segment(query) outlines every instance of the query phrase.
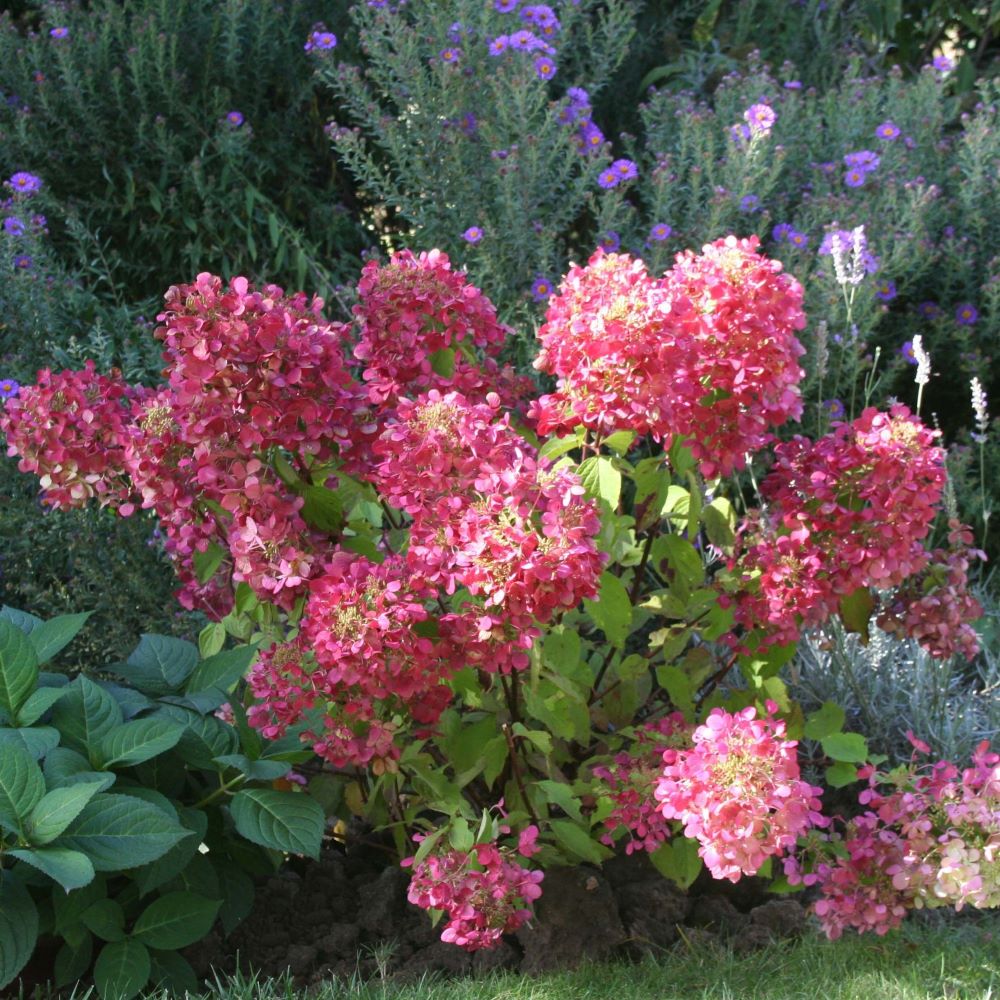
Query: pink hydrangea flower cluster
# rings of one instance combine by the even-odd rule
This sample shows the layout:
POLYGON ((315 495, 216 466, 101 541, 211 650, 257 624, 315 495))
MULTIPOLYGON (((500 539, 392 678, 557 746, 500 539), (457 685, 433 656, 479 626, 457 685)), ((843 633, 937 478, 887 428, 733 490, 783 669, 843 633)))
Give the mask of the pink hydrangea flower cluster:
POLYGON ((641 850, 653 853, 671 834, 671 826, 653 795, 653 790, 662 773, 664 749, 689 745, 692 731, 681 712, 673 712, 661 720, 643 725, 637 732, 633 747, 616 754, 611 765, 593 767, 593 774, 601 783, 614 804, 612 810, 603 822, 605 831, 599 839, 612 848, 623 829, 627 832, 626 855, 641 850))
POLYGON ((982 606, 968 590, 968 577, 971 560, 986 558, 985 553, 973 547, 973 531, 955 520, 950 520, 949 547, 935 549, 930 553, 927 566, 891 595, 880 612, 876 622, 884 631, 913 638, 934 657, 945 659, 959 654, 971 661, 980 650, 977 634, 971 623, 984 615, 982 606))
POLYGON ((526 868, 515 860, 517 853, 525 857, 534 852, 531 827, 522 836, 516 851, 492 842, 477 844, 468 852, 454 849, 436 850, 415 864, 413 858, 405 859, 401 864, 414 867, 407 897, 411 903, 424 909, 443 910, 449 917, 440 938, 470 951, 495 947, 504 933, 514 932, 532 918, 531 903, 541 896, 542 871, 526 868))
POLYGON ((758 240, 727 237, 704 247, 701 254, 684 253, 662 279, 652 279, 641 262, 624 255, 597 252, 584 268, 573 265, 550 304, 539 337, 542 347, 534 366, 559 378, 557 393, 539 398, 531 410, 541 434, 582 424, 604 436, 614 430, 629 429, 667 442, 675 436, 687 438, 706 478, 727 474, 743 466, 747 455, 772 441, 770 429, 801 415, 802 405, 798 385, 803 373, 796 360, 805 352, 794 333, 805 326, 801 285, 782 272, 782 265, 757 254, 758 240))
POLYGON ((686 836, 699 840, 699 854, 714 877, 736 882, 744 875, 754 875, 769 857, 776 856, 794 847, 800 834, 828 822, 819 811, 821 790, 802 781, 795 753, 797 741, 785 739, 785 722, 774 717, 778 705, 768 701, 766 714, 759 719, 753 706, 732 714, 719 707, 712 710, 704 724, 695 729, 691 749, 667 749, 663 755, 664 767, 654 793, 665 818, 682 820, 686 836))
POLYGON ((88 361, 83 370, 54 373, 46 369, 39 372, 36 385, 22 387, 18 396, 10 398, 0 410, 0 429, 7 437, 7 455, 20 455, 19 470, 39 476, 44 502, 59 509, 84 506, 91 498, 129 514, 131 490, 125 470, 123 443, 133 403, 143 398, 147 390, 129 387, 115 371, 109 376, 96 374, 94 362, 88 361))
MULTIPOLYGON (((785 872, 792 884, 816 885, 822 896, 813 906, 828 937, 837 939, 847 928, 884 934, 899 924, 910 909, 943 906, 989 908, 1000 906, 1000 757, 984 740, 973 753, 971 766, 960 772, 951 762, 941 761, 920 769, 915 764, 884 775, 869 766, 858 771, 870 783, 859 798, 868 810, 847 822, 843 832, 816 841, 806 856, 785 859, 785 872)), ((910 735, 916 749, 927 752, 929 746, 910 735)))
POLYGON ((773 642, 795 641, 803 627, 821 622, 836 610, 841 599, 860 588, 890 589, 922 570, 928 559, 923 543, 936 514, 945 483, 944 454, 935 442, 938 435, 898 403, 887 413, 869 407, 852 423, 840 423, 816 442, 799 436, 775 446, 775 463, 760 488, 770 505, 767 519, 751 518, 743 525, 741 553, 729 564, 741 579, 741 593, 736 602, 736 620, 748 629, 762 628, 773 642))

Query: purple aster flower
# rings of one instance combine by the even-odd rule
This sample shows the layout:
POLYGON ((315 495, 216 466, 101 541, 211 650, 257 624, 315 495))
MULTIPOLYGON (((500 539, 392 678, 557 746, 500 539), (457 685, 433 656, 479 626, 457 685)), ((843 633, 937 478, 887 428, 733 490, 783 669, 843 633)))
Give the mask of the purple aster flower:
POLYGON ((523 51, 530 51, 547 46, 539 39, 530 31, 526 29, 522 29, 510 35, 510 46, 515 49, 523 51))
POLYGON ((482 228, 478 226, 471 226, 462 234, 462 238, 467 242, 471 244, 476 244, 480 242, 484 236, 484 232, 482 228))
POLYGON ((777 115, 769 105, 762 103, 755 103, 744 112, 743 117, 753 135, 768 135, 776 122, 777 115))
POLYGON ((900 130, 891 120, 887 120, 878 126, 875 131, 876 136, 882 140, 891 141, 896 139, 900 134, 900 130))
POLYGON ((459 61, 461 50, 454 47, 449 47, 444 49, 439 53, 439 57, 442 62, 448 64, 454 64, 459 61))
POLYGON ((605 141, 605 137, 602 131, 591 121, 586 121, 581 124, 579 134, 580 144, 583 152, 587 153, 599 150, 605 141))
POLYGON ((616 252, 620 246, 620 236, 615 230, 607 230, 601 237, 599 241, 598 246, 606 252, 611 253, 616 252))
POLYGON ((616 187, 620 181, 620 177, 613 167, 609 167, 601 172, 598 176, 598 183, 600 187, 606 190, 616 187))
POLYGON ((796 247, 801 248, 807 246, 809 238, 808 235, 790 228, 787 237, 787 241, 796 247))
POLYGON ((474 136, 477 132, 478 128, 478 122, 476 116, 471 112, 466 112, 459 120, 460 127, 464 134, 470 137, 474 136))
POLYGON ((460 42, 466 32, 461 22, 456 21, 451 24, 448 31, 449 40, 456 44, 460 42))
POLYGON ((954 69, 954 61, 950 58, 943 55, 939 55, 934 58, 932 63, 933 69, 944 75, 954 69))
POLYGON ((585 89, 578 87, 569 87, 566 93, 567 98, 575 105, 589 105, 589 94, 585 89))
POLYGON ((801 81, 795 80, 791 80, 784 83, 784 88, 790 90, 802 90, 802 85, 801 81))
POLYGON ((751 134, 750 126, 746 124, 741 123, 730 126, 729 131, 729 139, 738 145, 742 145, 746 143, 750 140, 751 134))
POLYGON ((857 188, 864 185, 866 177, 866 172, 859 168, 851 168, 844 175, 844 182, 848 187, 857 188))
POLYGON ((12 379, 2 379, 0 382, 0 400, 6 400, 12 398, 18 394, 20 387, 19 383, 12 379))
POLYGON ((823 174, 829 176, 835 173, 837 169, 837 164, 832 161, 827 161, 812 165, 823 174))
POLYGON ((21 236, 25 231, 25 224, 18 216, 10 216, 3 219, 3 227, 5 232, 12 236, 21 236))
POLYGON ((979 317, 978 311, 974 305, 970 303, 963 303, 957 307, 955 315, 957 323, 961 325, 974 325, 977 321, 979 317))
POLYGON ((539 56, 534 61, 534 66, 535 72, 539 79, 546 80, 551 79, 555 74, 556 70, 556 66, 552 59, 546 56, 539 56))
POLYGON ((514 11, 518 7, 519 0, 494 0, 494 9, 501 13, 509 13, 514 11))
POLYGON ((843 419, 846 413, 845 408, 841 400, 835 398, 823 401, 822 406, 829 419, 833 421, 838 421, 843 419))
POLYGON ((620 181, 625 181, 634 179, 638 177, 638 172, 636 164, 632 161, 628 159, 619 159, 612 162, 611 169, 615 171, 620 181))
POLYGON ((648 238, 652 241, 659 242, 667 240, 672 235, 672 228, 667 224, 662 222, 653 225, 650 230, 648 238))
POLYGON ((304 47, 305 52, 320 51, 328 51, 334 49, 337 44, 337 39, 336 35, 323 29, 311 32, 304 47))
POLYGON ((38 192, 42 186, 42 182, 40 178, 28 172, 22 171, 18 171, 13 174, 8 181, 8 186, 12 188, 15 193, 30 195, 38 192))
POLYGON ((532 295, 535 302, 542 302, 547 301, 552 294, 553 289, 552 284, 548 279, 543 276, 538 276, 532 284, 531 289, 532 295))
POLYGON ((918 360, 914 351, 913 342, 912 340, 906 340, 900 348, 900 353, 908 363, 915 366, 918 364, 918 360))
POLYGON ((69 28, 64 26, 51 28, 49 33, 52 38, 59 39, 66 38, 69 34, 69 28))
POLYGON ((25 270, 31 270, 34 261, 30 255, 23 254, 14 257, 13 263, 14 269, 25 270))
POLYGON ((780 243, 784 241, 792 231, 792 226, 787 223, 779 223, 773 227, 771 235, 773 240, 780 243))
POLYGON ((234 127, 240 127, 244 122, 244 117, 242 113, 237 110, 232 110, 225 116, 228 123, 234 127))
POLYGON ((525 6, 519 14, 522 20, 544 30, 551 29, 545 33, 550 34, 560 29, 560 22, 550 6, 542 4, 525 6))
POLYGON ((846 154, 843 158, 844 164, 849 168, 856 168, 866 173, 871 172, 877 169, 880 163, 880 157, 874 152, 867 150, 862 150, 846 154))
POLYGON ((760 207, 760 202, 759 197, 754 194, 747 194, 740 199, 739 208, 740 212, 751 213, 756 212, 760 207))
POLYGON ((926 319, 932 320, 940 316, 942 311, 937 303, 928 300, 920 303, 917 308, 918 315, 926 319))
POLYGON ((887 302, 893 300, 897 295, 897 290, 894 282, 888 279, 885 279, 875 284, 875 295, 879 300, 887 302))
POLYGON ((499 35, 490 41, 488 47, 489 54, 494 57, 501 55, 509 47, 509 36, 505 35, 499 35))

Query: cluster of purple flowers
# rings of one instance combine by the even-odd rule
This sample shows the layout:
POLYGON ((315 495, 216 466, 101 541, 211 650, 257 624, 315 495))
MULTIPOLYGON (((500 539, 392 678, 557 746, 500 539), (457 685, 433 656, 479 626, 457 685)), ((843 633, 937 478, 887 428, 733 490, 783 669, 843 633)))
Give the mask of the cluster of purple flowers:
POLYGON ((18 171, 13 174, 7 182, 7 186, 17 194, 28 196, 32 195, 41 190, 42 182, 40 178, 26 171, 18 171))
POLYGON ((599 152, 605 141, 605 136, 598 126, 591 120, 592 111, 587 90, 579 87, 571 87, 567 91, 565 104, 561 106, 558 112, 559 122, 575 127, 576 133, 572 139, 583 156, 599 152))
POLYGON ((328 31, 323 23, 317 23, 313 28, 307 39, 303 49, 307 52, 323 52, 333 50, 337 45, 338 41, 336 35, 328 31))
POLYGON ((749 146, 752 139, 766 137, 770 134, 777 119, 777 114, 771 106, 762 102, 758 102, 746 109, 743 114, 744 122, 732 125, 729 130, 730 139, 738 146, 743 147, 749 146))
POLYGON ((790 223, 778 223, 772 230, 772 237, 776 243, 786 242, 796 247, 801 248, 807 246, 809 239, 808 235, 797 230, 790 223))
POLYGON ((626 181, 632 180, 638 177, 638 170, 636 164, 628 159, 617 159, 608 168, 601 172, 598 178, 598 184, 605 189, 611 189, 626 181))
POLYGON ((884 279, 876 283, 875 288, 875 297, 881 301, 886 302, 890 301, 896 298, 897 294, 897 290, 894 282, 888 279, 884 279))
MULTIPOLYGON (((553 37, 561 29, 561 23, 550 6, 542 4, 524 6, 520 12, 520 20, 530 26, 511 33, 498 35, 489 42, 488 51, 491 56, 498 57, 509 50, 541 53, 533 61, 536 76, 542 80, 550 80, 556 74, 556 64, 553 58, 557 51, 540 36, 553 37)), ((517 8, 519 0, 495 0, 494 8, 502 13, 511 13, 517 8)))
POLYGON ((874 172, 880 164, 880 157, 874 152, 867 150, 863 150, 846 154, 843 159, 848 169, 844 175, 844 181, 847 186, 856 188, 863 186, 868 175, 874 172))

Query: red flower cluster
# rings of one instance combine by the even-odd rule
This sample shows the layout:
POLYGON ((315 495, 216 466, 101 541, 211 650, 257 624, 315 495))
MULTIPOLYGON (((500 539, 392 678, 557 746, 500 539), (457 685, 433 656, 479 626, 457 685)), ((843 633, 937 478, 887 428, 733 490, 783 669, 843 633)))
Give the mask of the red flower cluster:
POLYGON ((131 419, 132 402, 143 399, 146 390, 128 386, 115 371, 109 376, 96 374, 94 362, 88 361, 83 371, 65 371, 54 375, 47 369, 39 372, 36 385, 22 387, 19 396, 9 399, 0 411, 0 429, 7 437, 7 455, 20 455, 19 470, 38 475, 45 503, 57 508, 82 507, 93 497, 103 505, 115 506, 125 515, 133 510, 129 500, 131 491, 125 471, 123 442, 131 419))
MULTIPOLYGON (((401 864, 414 867, 407 898, 411 903, 425 909, 444 910, 449 918, 441 937, 443 941, 453 943, 469 951, 495 947, 503 934, 515 931, 531 918, 530 904, 541 895, 542 871, 525 868, 514 859, 516 851, 490 842, 475 845, 469 852, 452 849, 433 852, 415 865, 413 858, 405 859, 401 864)), ((533 838, 522 835, 517 852, 525 857, 534 852, 529 845, 533 838)))
POLYGON ((692 727, 686 723, 682 713, 674 712, 659 721, 645 724, 637 733, 634 745, 628 750, 617 753, 611 767, 599 766, 593 768, 593 775, 602 782, 614 804, 612 811, 603 822, 605 831, 599 839, 612 848, 622 828, 629 834, 624 849, 628 855, 637 850, 654 851, 671 835, 671 826, 652 794, 662 773, 664 751, 668 748, 677 749, 690 743, 692 727))
POLYGON ((785 739, 785 723, 772 717, 778 706, 770 701, 767 715, 757 720, 753 706, 732 714, 720 708, 713 709, 705 723, 693 732, 693 749, 667 749, 663 755, 664 768, 654 793, 665 818, 682 820, 685 835, 700 841, 699 853, 714 877, 738 881, 742 875, 754 875, 767 859, 794 847, 799 834, 828 822, 819 812, 821 790, 801 780, 795 752, 797 741, 785 739))
POLYGON ((949 548, 932 550, 925 569, 910 579, 889 598, 876 621, 884 631, 914 638, 933 656, 942 659, 959 654, 970 660, 979 653, 978 635, 970 623, 983 616, 983 607, 968 591, 968 574, 971 560, 986 558, 985 553, 972 547, 973 537, 971 530, 954 519, 950 523, 949 548))
POLYGON ((573 265, 550 304, 539 337, 542 347, 534 365, 559 377, 558 391, 532 404, 540 433, 568 429, 580 424, 605 436, 613 430, 629 429, 661 439, 687 438, 706 478, 727 474, 744 465, 747 455, 772 441, 770 429, 802 414, 798 383, 804 375, 796 360, 804 351, 794 332, 805 327, 801 285, 781 271, 781 264, 757 254, 758 240, 727 237, 704 247, 701 255, 682 254, 663 279, 651 279, 641 261, 599 250, 584 269, 573 265))
POLYGON ((742 554, 729 565, 742 576, 741 594, 736 603, 736 620, 748 628, 765 628, 771 641, 787 642, 798 638, 801 628, 827 619, 842 598, 863 587, 892 588, 923 569, 928 559, 922 543, 937 512, 945 481, 943 450, 934 443, 938 435, 898 403, 887 414, 870 407, 855 421, 836 425, 828 435, 814 442, 799 436, 775 446, 775 463, 760 489, 771 505, 768 521, 750 520, 744 525, 742 554))
MULTIPOLYGON (((974 752, 970 767, 961 772, 951 763, 943 760, 923 770, 913 765, 904 773, 882 774, 867 766, 858 773, 870 783, 859 799, 869 809, 848 822, 843 833, 813 845, 813 859, 787 858, 784 866, 790 882, 818 886, 822 896, 813 906, 828 937, 837 939, 846 928, 883 934, 899 924, 909 909, 942 906, 989 908, 1000 906, 1000 757, 984 740, 974 752), (886 783, 893 789, 886 795, 878 787, 886 783)), ((915 748, 927 753, 928 746, 910 735, 915 748)))

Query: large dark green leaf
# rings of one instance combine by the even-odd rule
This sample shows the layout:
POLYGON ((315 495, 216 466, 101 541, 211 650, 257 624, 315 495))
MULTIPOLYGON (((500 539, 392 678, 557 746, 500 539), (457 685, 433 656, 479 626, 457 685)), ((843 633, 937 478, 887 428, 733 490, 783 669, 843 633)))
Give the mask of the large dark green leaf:
POLYGON ((180 841, 158 860, 144 866, 135 873, 135 881, 141 897, 169 881, 179 874, 185 868, 195 855, 206 837, 208 826, 208 817, 203 811, 185 808, 180 810, 180 821, 185 828, 191 831, 194 835, 180 841))
POLYGON ((62 744, 82 754, 93 762, 97 745, 101 738, 123 724, 123 716, 120 708, 111 695, 85 676, 80 675, 69 686, 65 695, 53 708, 53 722, 62 735, 62 744))
POLYGON ((33 759, 40 760, 58 745, 60 738, 60 734, 58 730, 50 726, 35 726, 18 728, 0 728, 0 755, 9 747, 16 747, 27 751, 33 759))
POLYGON ((142 943, 132 940, 124 940, 105 945, 97 959, 94 969, 94 980, 102 1000, 130 1000, 139 993, 149 980, 151 969, 150 953, 142 943))
POLYGON ((25 749, 11 744, 0 751, 0 817, 10 825, 17 827, 22 826, 36 806, 42 799, 45 794, 45 783, 42 771, 31 755, 25 749))
POLYGON ((25 826, 26 837, 32 843, 38 845, 46 844, 57 838, 79 814, 91 799, 106 787, 103 780, 88 782, 82 782, 54 789, 45 794, 34 808, 25 826))
POLYGON ((79 943, 75 946, 69 942, 65 942, 57 953, 53 969, 54 983, 57 988, 70 986, 83 977, 90 966, 93 947, 93 938, 88 932, 79 937, 79 943))
POLYGON ((17 722, 19 726, 30 726, 44 715, 55 703, 61 699, 66 692, 67 687, 42 687, 33 691, 17 712, 17 722))
POLYGON ((32 629, 29 638, 36 651, 39 664, 46 664, 73 640, 93 612, 82 613, 63 615, 43 622, 32 629))
POLYGON ((182 723, 161 717, 137 719, 124 724, 103 736, 98 745, 95 763, 103 769, 135 765, 151 759, 173 748, 181 738, 185 728, 182 723))
POLYGON ((30 639, 15 625, 4 618, 0 618, 0 707, 10 719, 15 718, 17 709, 22 705, 35 688, 38 677, 38 658, 30 639))
POLYGON ((77 851, 59 847, 44 847, 32 849, 16 849, 9 852, 11 856, 16 858, 43 872, 60 885, 68 893, 73 890, 81 888, 94 880, 95 872, 92 864, 87 856, 77 851))
POLYGON ((256 655, 257 649, 256 645, 245 645, 222 651, 202 661, 195 669, 188 680, 185 690, 189 694, 212 688, 217 688, 226 692, 243 677, 256 655))
POLYGON ((318 859, 326 818, 320 805, 304 794, 266 789, 248 789, 236 793, 231 802, 231 811, 238 832, 252 842, 284 852, 302 854, 318 859))
POLYGON ((192 834, 170 818, 157 806, 131 796, 112 794, 101 794, 91 800, 61 838, 59 845, 82 851, 90 857, 97 871, 116 871, 141 866, 162 857, 173 845, 192 834))
POLYGON ((198 664, 198 649, 193 644, 174 637, 146 634, 124 664, 116 664, 113 669, 147 696, 154 697, 177 693, 198 664))
POLYGON ((153 901, 138 918, 132 930, 132 936, 149 947, 164 950, 176 950, 192 944, 208 934, 221 904, 221 900, 210 900, 196 894, 182 891, 168 893, 153 901))
POLYGON ((6 871, 0 883, 0 988, 6 987, 19 973, 33 953, 38 934, 38 911, 28 891, 6 871))

